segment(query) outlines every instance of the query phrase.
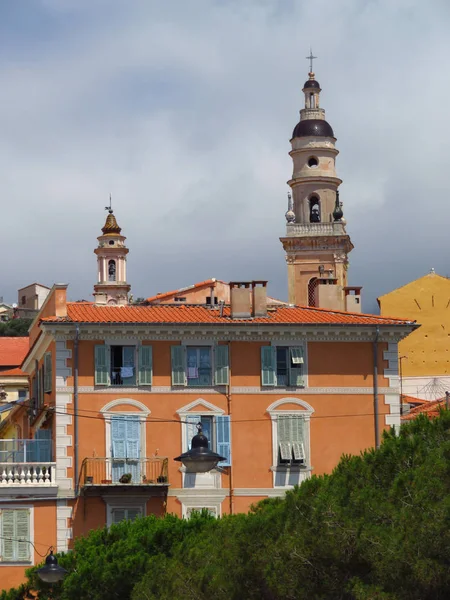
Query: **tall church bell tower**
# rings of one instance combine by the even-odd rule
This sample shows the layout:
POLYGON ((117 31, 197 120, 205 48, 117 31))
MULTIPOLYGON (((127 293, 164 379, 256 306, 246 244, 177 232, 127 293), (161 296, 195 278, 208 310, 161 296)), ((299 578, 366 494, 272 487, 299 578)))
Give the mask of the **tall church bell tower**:
POLYGON ((357 312, 361 312, 360 295, 361 288, 350 288, 347 284, 348 254, 354 248, 347 231, 338 189, 342 181, 337 177, 335 163, 338 152, 335 146, 336 139, 332 128, 325 118, 325 111, 320 106, 320 86, 310 66, 309 78, 303 86, 304 108, 300 110, 300 120, 293 130, 290 155, 293 161, 293 174, 288 183, 291 189, 288 195, 288 210, 286 214, 286 235, 281 240, 285 251, 288 270, 288 294, 290 304, 319 307, 357 312))

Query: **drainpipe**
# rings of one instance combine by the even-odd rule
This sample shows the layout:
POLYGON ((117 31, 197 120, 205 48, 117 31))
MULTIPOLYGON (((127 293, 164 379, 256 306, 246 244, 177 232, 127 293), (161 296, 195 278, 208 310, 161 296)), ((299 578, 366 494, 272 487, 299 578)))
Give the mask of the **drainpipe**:
POLYGON ((75 488, 75 496, 78 496, 79 484, 78 459, 78 392, 79 348, 79 325, 77 324, 75 328, 74 349, 74 358, 73 362, 74 370, 74 466, 75 488))
POLYGON ((379 448, 380 444, 379 426, 379 422, 378 389, 378 348, 379 332, 379 328, 377 325, 376 329, 375 336, 373 344, 373 395, 374 417, 374 423, 375 445, 376 448, 379 448))
MULTIPOLYGON (((228 347, 229 365, 229 381, 227 387, 227 402, 228 414, 230 417, 230 443, 231 441, 231 432, 232 422, 231 418, 232 410, 232 403, 231 380, 232 375, 231 360, 231 348, 230 341, 227 342, 228 347)), ((234 515, 234 507, 233 484, 233 468, 232 464, 228 467, 229 477, 229 511, 230 515, 234 515)))

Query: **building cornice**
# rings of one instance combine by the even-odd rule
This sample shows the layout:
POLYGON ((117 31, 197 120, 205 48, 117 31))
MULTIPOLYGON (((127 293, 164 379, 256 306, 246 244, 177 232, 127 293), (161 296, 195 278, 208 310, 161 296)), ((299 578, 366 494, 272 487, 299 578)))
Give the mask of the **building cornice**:
MULTIPOLYGON (((132 336, 137 341, 167 341, 196 340, 206 337, 211 337, 218 341, 285 341, 294 340, 312 342, 373 342, 377 327, 379 328, 379 342, 398 342, 419 326, 412 323, 387 324, 377 323, 364 325, 343 323, 330 324, 326 323, 304 324, 270 324, 260 323, 253 325, 247 322, 242 324, 163 324, 113 323, 96 324, 90 323, 78 323, 80 334, 80 340, 101 340, 105 338, 117 340, 132 336)), ((42 354, 50 341, 49 334, 57 341, 73 340, 75 332, 75 323, 42 323, 46 340, 39 340, 27 359, 25 364, 29 365, 41 346, 46 346, 41 350, 42 354)))

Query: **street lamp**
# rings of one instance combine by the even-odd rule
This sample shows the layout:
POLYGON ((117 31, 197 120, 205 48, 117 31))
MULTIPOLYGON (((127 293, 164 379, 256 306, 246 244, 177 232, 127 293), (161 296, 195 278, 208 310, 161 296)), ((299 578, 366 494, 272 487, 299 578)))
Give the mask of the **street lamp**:
POLYGON ((226 460, 226 458, 212 451, 208 447, 208 439, 203 433, 201 423, 197 424, 198 433, 192 438, 191 445, 191 449, 177 457, 174 460, 182 462, 188 472, 193 473, 202 473, 210 471, 215 468, 220 461, 226 460))
POLYGON ((41 580, 47 583, 55 583, 61 581, 67 573, 67 570, 60 566, 58 564, 57 558, 53 555, 53 550, 51 550, 45 561, 45 566, 37 570, 37 574, 41 580))

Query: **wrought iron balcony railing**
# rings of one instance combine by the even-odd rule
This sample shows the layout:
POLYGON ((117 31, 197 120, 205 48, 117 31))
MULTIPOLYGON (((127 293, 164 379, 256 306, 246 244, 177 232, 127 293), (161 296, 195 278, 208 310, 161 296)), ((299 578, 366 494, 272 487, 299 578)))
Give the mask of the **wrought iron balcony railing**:
POLYGON ((129 485, 147 486, 158 485, 168 485, 168 459, 163 457, 141 458, 116 458, 96 457, 83 459, 81 474, 81 485, 88 486, 129 485))

